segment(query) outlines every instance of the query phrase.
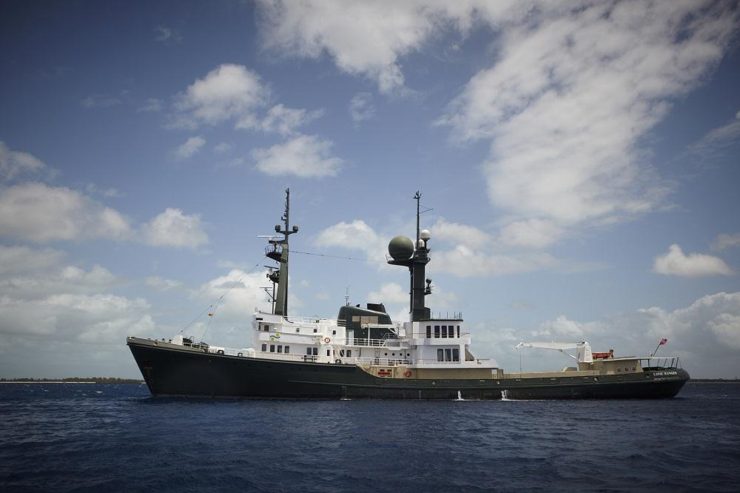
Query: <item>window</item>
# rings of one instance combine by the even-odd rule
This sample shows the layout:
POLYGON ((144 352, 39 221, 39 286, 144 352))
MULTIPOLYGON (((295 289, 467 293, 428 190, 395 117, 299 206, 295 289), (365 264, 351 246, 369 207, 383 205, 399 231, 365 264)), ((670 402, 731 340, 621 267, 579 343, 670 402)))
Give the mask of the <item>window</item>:
POLYGON ((440 336, 440 326, 436 325, 434 327, 434 338, 439 338, 440 336))
POLYGON ((275 346, 276 345, 272 344, 270 346, 270 352, 275 352, 275 346))
POLYGON ((347 357, 351 357, 351 353, 352 353, 351 349, 347 349, 349 350, 346 350, 346 353, 347 357))
POLYGON ((315 356, 319 355, 318 354, 318 348, 316 347, 311 348, 312 350, 312 354, 315 356))
POLYGON ((437 349, 437 361, 443 361, 444 359, 444 350, 440 348, 441 349, 437 349))
POLYGON ((269 331, 269 325, 265 324, 267 325, 264 325, 264 331, 267 332, 269 331))
POLYGON ((313 333, 317 333, 317 328, 314 328, 313 331, 313 333))
POLYGON ((460 327, 458 324, 457 329, 457 336, 459 339, 460 335, 460 327))
POLYGON ((333 330, 332 333, 332 335, 336 335, 336 330, 333 330))
POLYGON ((459 361, 459 349, 457 348, 453 348, 452 351, 452 361, 459 361))
POLYGON ((328 354, 325 354, 329 357, 331 356, 331 352, 332 351, 328 350, 325 352, 328 354))
POLYGON ((290 350, 290 346, 287 346, 287 344, 284 348, 284 352, 285 354, 289 354, 290 350))
POLYGON ((444 325, 442 327, 442 338, 447 338, 447 327, 448 326, 444 325))
POLYGON ((431 332, 431 327, 432 326, 428 325, 426 327, 426 338, 430 338, 432 337, 431 332))
POLYGON ((296 333, 300 333, 300 328, 296 328, 296 333))
POLYGON ((310 356, 311 354, 312 356, 312 349, 313 348, 310 347, 306 348, 306 354, 310 356))
POLYGON ((451 361, 452 359, 452 351, 450 348, 446 348, 448 349, 445 349, 445 361, 451 361))
POLYGON ((282 345, 278 345, 277 348, 277 353, 282 353, 283 346, 282 345))
POLYGON ((262 352, 266 352, 267 350, 267 344, 262 344, 261 348, 262 352))

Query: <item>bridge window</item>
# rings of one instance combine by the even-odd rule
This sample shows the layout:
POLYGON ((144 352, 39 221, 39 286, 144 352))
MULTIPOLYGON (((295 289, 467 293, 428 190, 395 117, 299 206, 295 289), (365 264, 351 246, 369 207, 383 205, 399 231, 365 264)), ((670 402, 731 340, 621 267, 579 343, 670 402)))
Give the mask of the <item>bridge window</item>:
POLYGON ((440 326, 436 325, 434 327, 434 338, 440 338, 440 326))
POLYGON ((459 349, 457 348, 453 348, 452 351, 452 360, 455 361, 459 361, 459 349))
POLYGON ((445 348, 445 361, 452 361, 452 352, 451 348, 447 348, 446 350, 445 348))
POLYGON ((441 361, 440 362, 444 360, 444 350, 440 348, 441 349, 437 349, 437 361, 441 361))
POLYGON ((430 338, 432 337, 431 333, 432 335, 431 329, 432 331, 431 325, 427 325, 426 328, 426 338, 430 338))
POLYGON ((460 335, 460 327, 458 324, 457 329, 457 336, 459 339, 460 335))

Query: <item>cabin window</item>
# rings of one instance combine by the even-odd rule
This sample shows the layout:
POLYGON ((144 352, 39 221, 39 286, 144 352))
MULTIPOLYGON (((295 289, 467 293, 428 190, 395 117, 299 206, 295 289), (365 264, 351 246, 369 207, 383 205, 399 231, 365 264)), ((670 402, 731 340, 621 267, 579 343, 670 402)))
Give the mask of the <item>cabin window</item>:
POLYGON ((296 328, 296 333, 300 333, 300 328, 296 328))
POLYGON ((351 357, 352 350, 350 349, 349 348, 346 352, 347 357, 351 357))
POLYGON ((270 352, 275 352, 275 346, 276 345, 272 344, 270 346, 270 352))
POLYGON ((434 327, 434 338, 440 338, 440 326, 436 325, 434 327))
POLYGON ((311 354, 312 356, 312 349, 313 348, 310 347, 306 348, 306 354, 310 356, 311 354))
POLYGON ((325 355, 329 357, 331 356, 331 352, 332 351, 328 350, 326 352, 327 354, 325 355))
POLYGON ((458 324, 457 329, 457 336, 459 339, 460 335, 460 327, 458 324))
POLYGON ((332 330, 332 335, 336 335, 336 330, 332 330))
POLYGON ((459 361, 459 349, 457 348, 453 348, 452 351, 452 360, 455 361, 459 361))
POLYGON ((445 349, 445 361, 452 361, 452 351, 449 347, 448 349, 445 349))
POLYGON ((431 338, 432 336, 431 329, 432 331, 431 325, 427 325, 426 328, 426 338, 431 338))
POLYGON ((441 349, 437 349, 437 361, 443 361, 444 359, 444 350, 440 348, 441 349))
POLYGON ((269 331, 269 325, 265 324, 264 327, 264 331, 267 332, 269 331))
POLYGON ((285 354, 289 354, 290 350, 290 347, 286 345, 284 348, 284 352, 285 354))
POLYGON ((278 345, 277 348, 277 353, 282 353, 283 346, 282 345, 278 345))
POLYGON ((313 333, 317 333, 317 328, 314 328, 313 331, 313 333))
MULTIPOLYGON (((448 336, 448 330, 447 332, 448 327, 445 325, 446 326, 442 326, 442 336, 443 338, 447 338, 448 336)), ((449 337, 452 337, 452 331, 450 331, 449 337)))
POLYGON ((267 350, 267 344, 262 344, 261 348, 262 352, 266 352, 267 350))
POLYGON ((312 354, 315 356, 319 355, 318 354, 318 349, 317 347, 313 347, 312 350, 312 354))

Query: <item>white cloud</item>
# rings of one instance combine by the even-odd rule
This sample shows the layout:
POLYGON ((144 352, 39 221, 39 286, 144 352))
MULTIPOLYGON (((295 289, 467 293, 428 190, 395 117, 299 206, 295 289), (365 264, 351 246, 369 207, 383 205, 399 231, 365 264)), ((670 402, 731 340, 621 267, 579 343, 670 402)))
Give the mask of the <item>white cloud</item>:
POLYGON ((185 142, 175 149, 174 154, 179 159, 186 159, 191 157, 201 149, 205 144, 206 140, 200 136, 195 136, 188 138, 186 142, 185 142))
POLYGON ((369 261, 374 263, 379 262, 379 265, 385 264, 385 253, 387 249, 387 241, 379 235, 367 224, 363 221, 358 219, 349 223, 345 222, 340 222, 321 231, 315 241, 316 246, 329 247, 338 247, 363 251, 367 256, 369 261))
POLYGON ((706 133, 700 140, 689 147, 689 150, 693 153, 702 156, 710 156, 722 150, 731 146, 740 141, 740 110, 732 120, 721 126, 713 129, 706 133))
POLYGON ((25 183, 0 190, 0 236, 10 237, 33 242, 46 242, 58 240, 80 240, 96 238, 125 239, 131 236, 132 231, 128 221, 122 214, 93 200, 86 196, 68 188, 60 187, 50 187, 41 183, 25 183))
POLYGON ((665 275, 672 275, 686 277, 697 277, 719 275, 733 275, 732 269, 720 258, 704 254, 694 253, 686 255, 682 250, 679 245, 674 244, 669 247, 668 252, 655 258, 653 269, 654 272, 665 275))
POLYGON ((0 273, 3 277, 21 272, 34 272, 44 270, 58 263, 64 255, 63 252, 51 249, 36 250, 25 246, 8 246, 0 245, 0 273))
POLYGON ((554 268, 559 264, 558 260, 549 254, 545 253, 503 254, 493 253, 489 250, 477 250, 463 244, 459 244, 450 250, 434 252, 435 271, 448 273, 460 277, 481 277, 506 275, 554 268))
POLYGON ((257 119, 256 111, 266 103, 270 92, 262 83, 259 76, 242 65, 230 64, 222 64, 202 78, 197 80, 177 97, 176 108, 178 112, 173 121, 175 127, 195 128, 203 124, 212 125, 234 120, 236 127, 251 127, 256 125, 257 119))
POLYGON ((338 173, 343 161, 331 155, 331 141, 321 139, 315 136, 299 135, 283 143, 275 145, 269 148, 261 148, 253 151, 252 156, 256 163, 256 168, 263 173, 274 176, 292 175, 303 178, 315 177, 334 176, 338 173))
POLYGON ((252 120, 244 122, 237 127, 242 128, 255 128, 267 132, 275 132, 284 136, 294 135, 298 128, 309 123, 322 115, 323 111, 318 110, 310 112, 304 109, 297 109, 285 107, 282 103, 270 108, 264 117, 261 121, 252 120))
POLYGON ((375 114, 375 108, 372 99, 372 94, 367 92, 361 92, 354 95, 350 101, 349 110, 350 115, 353 121, 357 123, 373 118, 375 114))
POLYGON ((461 244, 473 248, 479 248, 491 243, 492 237, 487 233, 475 227, 458 223, 449 222, 441 217, 431 228, 432 237, 430 241, 441 241, 456 244, 461 244))
POLYGON ((179 31, 164 25, 160 25, 154 28, 155 36, 155 41, 160 42, 164 44, 174 44, 178 43, 182 41, 182 36, 179 31))
POLYGON ((560 227, 587 221, 611 221, 652 210, 660 204, 668 190, 640 157, 638 141, 666 114, 673 99, 696 87, 720 60, 733 31, 736 16, 725 3, 707 7, 693 3, 657 2, 584 4, 542 4, 526 16, 503 19, 504 28, 496 64, 474 75, 441 122, 451 125, 457 137, 463 140, 491 140, 490 155, 484 167, 490 199, 495 205, 520 216, 554 221, 560 227))
POLYGON ((142 227, 144 242, 154 246, 165 246, 181 248, 195 248, 208 243, 208 236, 203 230, 200 215, 185 215, 180 209, 168 208, 142 227))
POLYGON ((378 291, 373 291, 368 294, 367 299, 371 302, 389 304, 396 304, 409 303, 410 297, 408 289, 405 289, 400 285, 396 283, 384 283, 378 291))
POLYGON ((231 151, 233 147, 232 145, 226 142, 222 142, 213 147, 214 152, 215 152, 219 154, 223 154, 227 153, 231 151))
POLYGON ((716 251, 721 251, 726 249, 740 246, 740 232, 735 234, 722 234, 718 235, 712 245, 712 249, 716 251))
POLYGON ((535 218, 512 222, 502 227, 499 236, 498 241, 508 246, 516 247, 539 248, 545 248, 556 242, 563 235, 563 230, 553 221, 535 218))
POLYGON ((29 153, 11 150, 4 142, 0 141, 0 181, 6 182, 18 177, 29 174, 37 174, 46 171, 50 170, 41 160, 29 153))

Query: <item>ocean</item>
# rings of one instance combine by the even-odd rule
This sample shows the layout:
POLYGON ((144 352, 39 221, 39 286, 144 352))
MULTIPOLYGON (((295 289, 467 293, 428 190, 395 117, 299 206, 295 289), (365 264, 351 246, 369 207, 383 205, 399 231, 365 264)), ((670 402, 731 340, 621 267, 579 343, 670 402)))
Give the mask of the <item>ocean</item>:
POLYGON ((384 401, 204 400, 151 398, 145 385, 119 384, 0 384, 0 491, 178 491, 337 492, 559 491, 740 491, 740 383, 688 383, 676 399, 644 401, 384 401))

